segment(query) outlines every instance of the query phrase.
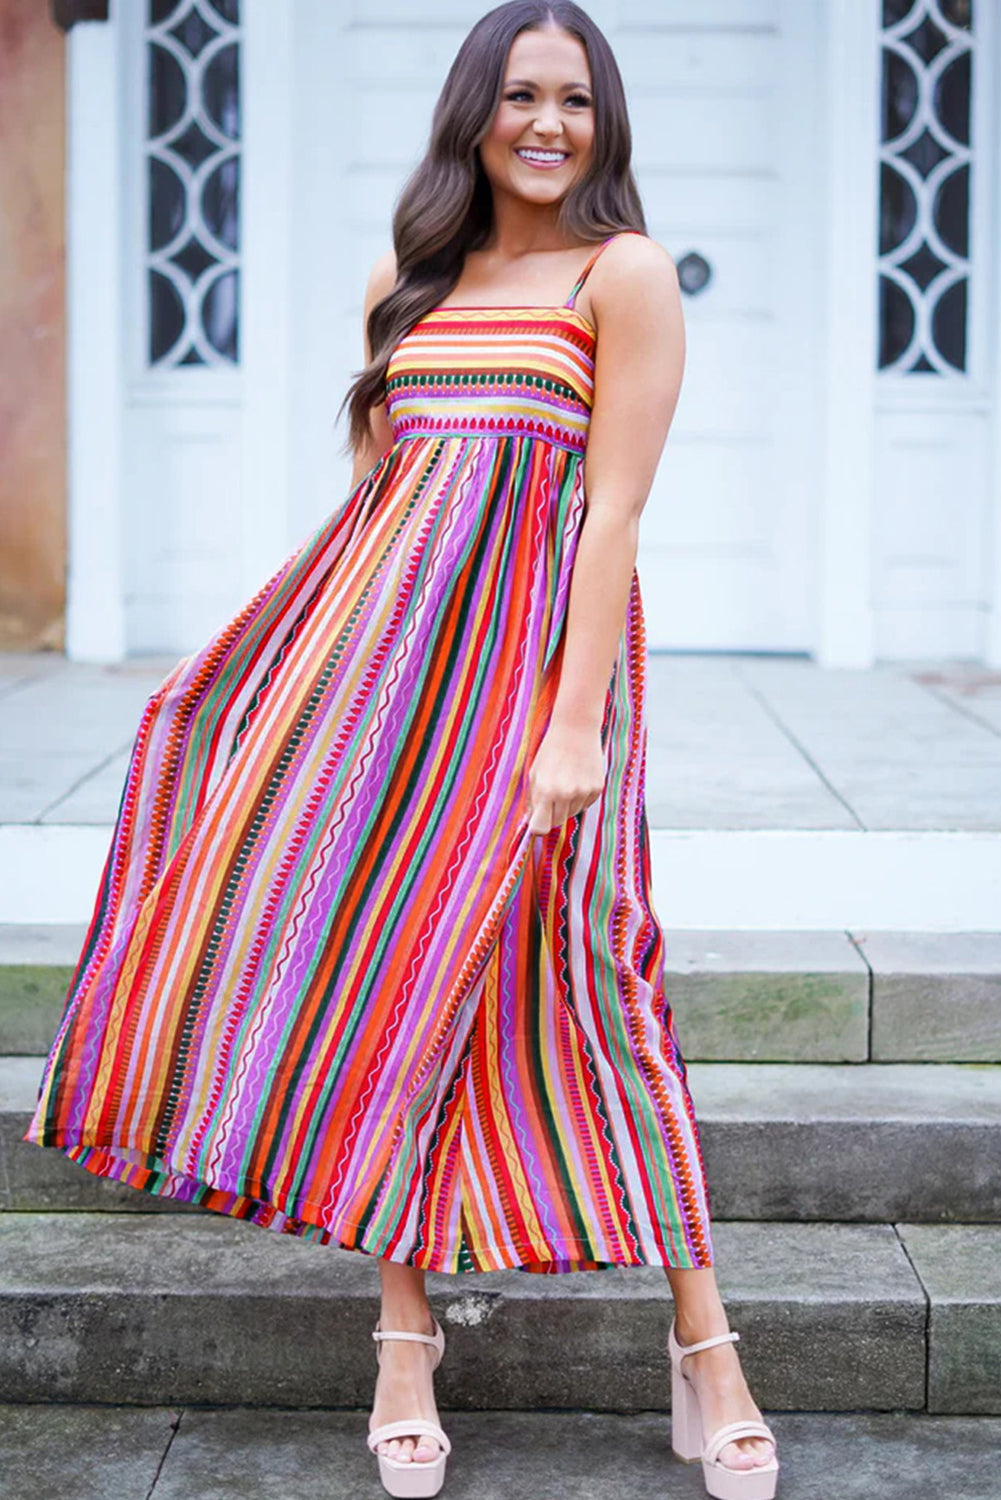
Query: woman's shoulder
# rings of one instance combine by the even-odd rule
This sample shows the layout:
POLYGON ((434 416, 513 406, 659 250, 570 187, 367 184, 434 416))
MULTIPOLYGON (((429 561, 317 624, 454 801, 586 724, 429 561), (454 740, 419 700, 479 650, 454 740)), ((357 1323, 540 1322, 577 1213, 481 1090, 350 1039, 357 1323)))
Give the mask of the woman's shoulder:
POLYGON ((666 248, 648 234, 636 232, 622 232, 609 242, 597 259, 585 284, 594 321, 597 326, 602 317, 614 316, 618 310, 625 311, 677 295, 678 281, 675 263, 666 248))
POLYGON ((395 251, 392 247, 374 260, 369 272, 366 286, 365 303, 367 311, 392 291, 397 279, 397 267, 395 251))
POLYGON ((676 273, 674 260, 664 246, 648 234, 636 231, 624 231, 617 234, 607 245, 595 264, 592 279, 598 277, 612 285, 622 281, 653 280, 676 273))

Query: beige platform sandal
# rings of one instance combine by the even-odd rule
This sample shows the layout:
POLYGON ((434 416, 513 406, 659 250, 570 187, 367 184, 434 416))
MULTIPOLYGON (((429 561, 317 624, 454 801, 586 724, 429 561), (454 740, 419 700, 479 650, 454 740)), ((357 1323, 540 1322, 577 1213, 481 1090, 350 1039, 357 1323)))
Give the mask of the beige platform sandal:
MULTIPOLYGON (((414 1417, 381 1424, 368 1433, 367 1444, 378 1460, 380 1478, 386 1491, 393 1497, 402 1497, 406 1500, 421 1500, 438 1494, 444 1481, 447 1454, 451 1451, 451 1443, 440 1425, 427 1419, 414 1417), (442 1450, 434 1461, 402 1460, 377 1452, 377 1444, 392 1437, 431 1435, 439 1444, 442 1450)), ((420 1342, 433 1346, 436 1352, 431 1370, 436 1369, 444 1353, 445 1343, 444 1333, 433 1314, 434 1335, 403 1331, 382 1331, 377 1324, 371 1336, 377 1341, 388 1339, 420 1342)), ((377 1360, 381 1360, 381 1343, 377 1349, 377 1360)))
POLYGON ((722 1425, 703 1443, 701 1415, 697 1391, 682 1369, 682 1362, 685 1357, 702 1349, 739 1339, 739 1333, 733 1331, 687 1345, 678 1343, 672 1319, 668 1341, 672 1372, 671 1387, 672 1449, 685 1462, 701 1461, 707 1493, 716 1500, 774 1500, 779 1464, 775 1454, 768 1463, 744 1469, 735 1469, 719 1462, 719 1455, 727 1444, 744 1437, 760 1436, 776 1443, 774 1432, 761 1420, 744 1420, 722 1425))

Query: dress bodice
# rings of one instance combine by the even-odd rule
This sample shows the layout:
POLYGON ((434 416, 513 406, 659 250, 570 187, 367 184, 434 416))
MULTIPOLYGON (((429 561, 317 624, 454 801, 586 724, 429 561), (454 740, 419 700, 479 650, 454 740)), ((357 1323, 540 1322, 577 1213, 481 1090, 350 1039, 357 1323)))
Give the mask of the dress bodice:
POLYGON ((394 441, 417 435, 527 436, 579 452, 584 450, 593 394, 595 331, 587 318, 570 305, 555 306, 436 307, 419 320, 394 349, 387 368, 386 405, 394 441))

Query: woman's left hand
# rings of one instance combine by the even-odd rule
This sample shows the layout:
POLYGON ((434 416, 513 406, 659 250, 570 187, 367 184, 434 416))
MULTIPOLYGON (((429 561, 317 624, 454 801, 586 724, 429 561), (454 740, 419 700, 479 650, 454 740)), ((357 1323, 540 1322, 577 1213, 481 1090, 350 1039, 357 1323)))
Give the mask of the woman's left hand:
POLYGON ((545 834, 599 799, 604 786, 606 769, 599 728, 576 727, 553 721, 546 732, 528 772, 530 811, 529 833, 545 834))

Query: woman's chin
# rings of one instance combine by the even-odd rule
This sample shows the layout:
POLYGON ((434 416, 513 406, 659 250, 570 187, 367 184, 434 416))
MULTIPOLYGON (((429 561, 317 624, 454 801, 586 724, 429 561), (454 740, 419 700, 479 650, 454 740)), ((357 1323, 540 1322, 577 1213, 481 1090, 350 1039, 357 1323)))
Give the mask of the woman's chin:
POLYGON ((510 179, 509 190, 513 195, 531 202, 545 203, 560 200, 572 185, 574 178, 569 174, 558 173, 544 174, 540 172, 537 177, 528 179, 520 173, 510 179))

